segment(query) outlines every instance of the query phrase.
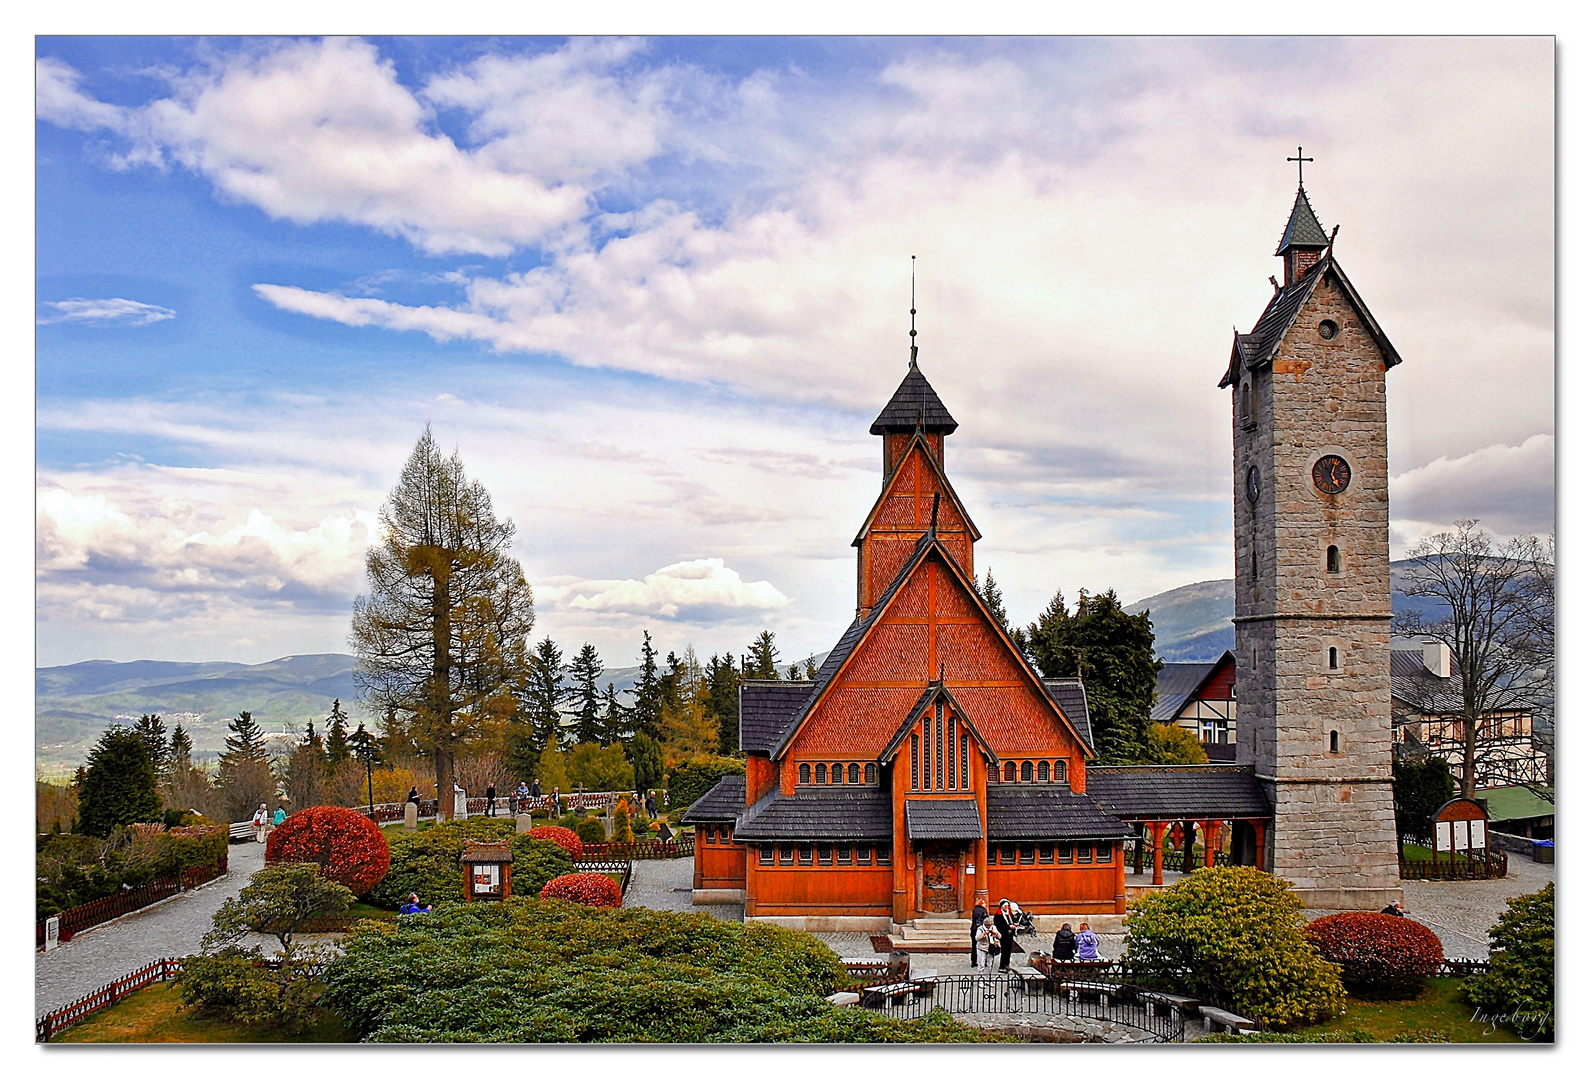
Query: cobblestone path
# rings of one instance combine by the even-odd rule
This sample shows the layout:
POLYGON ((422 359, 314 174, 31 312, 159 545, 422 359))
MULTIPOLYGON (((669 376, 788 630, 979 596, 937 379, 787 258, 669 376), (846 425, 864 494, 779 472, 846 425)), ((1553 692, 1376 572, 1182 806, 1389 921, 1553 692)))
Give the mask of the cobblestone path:
POLYGON ((742 921, 742 906, 737 904, 709 905, 692 905, 691 900, 694 860, 688 858, 632 860, 632 877, 623 901, 624 907, 641 907, 656 910, 708 914, 725 921, 742 921))
POLYGON ((1504 879, 1488 881, 1404 881, 1404 906, 1408 915, 1431 928, 1443 942, 1445 955, 1450 958, 1485 959, 1489 953, 1488 931, 1506 909, 1506 900, 1538 891, 1554 879, 1554 866, 1533 863, 1527 857, 1509 854, 1509 874, 1504 879))
POLYGON ((200 887, 87 930, 48 953, 35 953, 35 1011, 40 1014, 76 1001, 87 994, 159 958, 183 956, 197 951, 203 934, 210 928, 213 914, 227 897, 234 897, 263 863, 264 845, 245 843, 232 845, 228 854, 229 873, 200 887))

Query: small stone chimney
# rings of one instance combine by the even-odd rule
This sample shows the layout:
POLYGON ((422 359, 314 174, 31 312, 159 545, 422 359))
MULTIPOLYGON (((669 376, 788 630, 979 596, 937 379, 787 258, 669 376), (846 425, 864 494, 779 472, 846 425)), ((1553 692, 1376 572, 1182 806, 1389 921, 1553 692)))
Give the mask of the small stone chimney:
POLYGON ((1423 645, 1423 658, 1424 666, 1433 674, 1444 679, 1451 677, 1451 651, 1445 643, 1438 641, 1425 641, 1423 645))

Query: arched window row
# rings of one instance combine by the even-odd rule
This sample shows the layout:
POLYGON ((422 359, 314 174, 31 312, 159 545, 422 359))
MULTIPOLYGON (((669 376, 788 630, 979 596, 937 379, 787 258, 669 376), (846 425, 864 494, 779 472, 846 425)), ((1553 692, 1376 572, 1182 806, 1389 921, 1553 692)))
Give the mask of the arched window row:
POLYGON ((802 785, 878 785, 878 767, 876 762, 853 762, 816 763, 800 763, 798 770, 798 782, 802 785))
POLYGON ((990 765, 988 778, 990 783, 1011 783, 1064 784, 1068 782, 1068 764, 1066 759, 1050 760, 1025 760, 1006 760, 1002 766, 990 765))

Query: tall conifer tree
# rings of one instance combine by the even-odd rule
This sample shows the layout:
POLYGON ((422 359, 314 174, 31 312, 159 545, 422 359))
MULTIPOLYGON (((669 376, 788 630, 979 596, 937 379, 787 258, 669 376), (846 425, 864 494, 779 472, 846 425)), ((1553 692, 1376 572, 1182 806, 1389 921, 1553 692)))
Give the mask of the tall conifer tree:
POLYGON ((587 641, 567 667, 573 685, 570 690, 575 718, 576 741, 582 743, 603 743, 602 696, 597 683, 604 673, 604 666, 594 645, 587 641))

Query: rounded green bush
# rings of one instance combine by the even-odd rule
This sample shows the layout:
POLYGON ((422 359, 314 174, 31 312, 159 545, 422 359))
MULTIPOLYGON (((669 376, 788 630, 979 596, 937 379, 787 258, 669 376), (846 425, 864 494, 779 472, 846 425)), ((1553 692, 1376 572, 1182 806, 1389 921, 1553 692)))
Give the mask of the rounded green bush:
POLYGON ((573 830, 583 844, 601 844, 607 841, 606 829, 600 820, 590 817, 577 819, 573 830))
POLYGON ((1549 883, 1543 890, 1508 900, 1508 909, 1489 932, 1492 949, 1487 970, 1465 979, 1462 991, 1479 1012, 1498 1023, 1506 1023, 1527 1038, 1550 1040, 1555 1039, 1555 883, 1549 883))
POLYGON ((1341 1012, 1347 1005, 1338 967, 1322 958, 1305 936, 1301 901, 1289 891, 1291 883, 1249 866, 1200 869, 1173 887, 1129 904, 1124 962, 1134 980, 1168 988, 1232 1010, 1270 1028, 1319 1021, 1341 1012))
POLYGON ((440 822, 428 829, 398 835, 389 840, 390 866, 385 878, 370 892, 370 902, 394 910, 402 906, 411 892, 419 895, 424 904, 463 899, 463 879, 459 859, 467 842, 511 839, 514 857, 512 883, 514 892, 534 895, 551 879, 572 872, 575 864, 567 851, 557 844, 515 832, 511 818, 473 818, 460 822, 440 822))

